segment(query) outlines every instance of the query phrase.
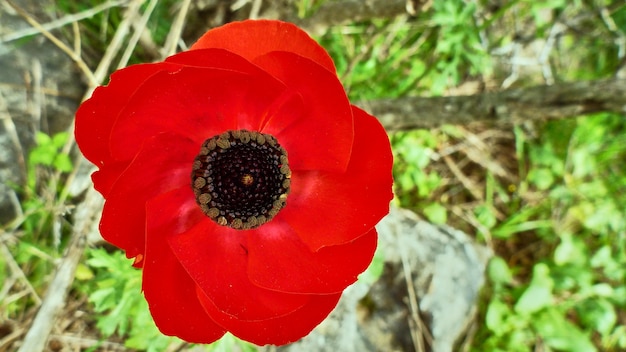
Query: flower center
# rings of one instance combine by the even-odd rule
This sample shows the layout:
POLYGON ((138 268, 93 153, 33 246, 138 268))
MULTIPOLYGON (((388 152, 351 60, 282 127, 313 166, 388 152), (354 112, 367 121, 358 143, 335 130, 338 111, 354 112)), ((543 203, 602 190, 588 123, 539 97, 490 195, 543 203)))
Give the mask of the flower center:
POLYGON ((252 229, 270 221, 285 205, 286 197, 289 192, 291 172, 288 165, 287 152, 281 147, 273 136, 253 131, 236 130, 226 132, 208 139, 203 144, 199 153, 194 160, 191 176, 193 190, 198 204, 205 214, 220 225, 229 226, 235 229, 252 229))

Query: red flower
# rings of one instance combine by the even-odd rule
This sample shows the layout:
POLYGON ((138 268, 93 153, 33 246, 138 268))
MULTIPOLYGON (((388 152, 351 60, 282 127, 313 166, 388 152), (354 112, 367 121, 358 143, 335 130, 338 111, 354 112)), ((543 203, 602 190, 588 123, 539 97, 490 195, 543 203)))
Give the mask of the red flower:
POLYGON ((143 290, 156 324, 163 333, 198 343, 211 343, 228 331, 243 339, 260 345, 289 343, 306 335, 330 313, 342 293, 370 263, 378 240, 374 226, 387 212, 391 194, 391 150, 384 130, 376 119, 349 103, 328 54, 305 33, 289 23, 262 20, 232 23, 208 32, 189 50, 158 63, 134 65, 115 72, 106 87, 99 87, 79 109, 76 116, 76 140, 83 154, 100 169, 92 175, 95 188, 106 198, 100 228, 104 239, 124 250, 143 271, 143 290))

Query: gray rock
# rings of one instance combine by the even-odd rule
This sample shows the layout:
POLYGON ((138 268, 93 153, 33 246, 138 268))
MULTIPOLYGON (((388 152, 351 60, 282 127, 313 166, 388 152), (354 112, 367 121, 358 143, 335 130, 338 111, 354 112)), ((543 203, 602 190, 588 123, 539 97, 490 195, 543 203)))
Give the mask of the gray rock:
MULTIPOLYGON (((0 224, 15 216, 15 206, 10 199, 15 199, 14 187, 23 186, 26 172, 24 161, 28 160, 28 153, 33 145, 34 134, 37 130, 52 134, 68 129, 85 88, 73 61, 46 38, 39 34, 10 41, 0 41, 0 104, 0 149, 0 224)), ((30 26, 4 2, 0 4, 0 38, 30 26)), ((14 0, 18 5, 33 14, 39 20, 43 22, 50 20, 45 14, 39 13, 42 9, 53 8, 53 1, 14 0)), ((54 31, 60 38, 59 31, 54 31)))
POLYGON ((419 219, 415 213, 402 209, 392 208, 390 214, 381 221, 377 228, 379 232, 379 246, 385 261, 385 269, 381 278, 374 285, 359 281, 347 289, 337 307, 328 318, 308 336, 297 342, 277 349, 279 351, 340 351, 344 352, 381 351, 416 351, 414 340, 422 339, 426 350, 437 352, 452 351, 457 339, 463 335, 468 325, 474 317, 479 292, 484 282, 485 265, 491 254, 489 250, 475 243, 464 233, 447 226, 436 226, 419 219), (418 315, 428 329, 421 335, 417 332, 414 312, 418 315), (407 283, 407 277, 412 284, 416 306, 411 310, 411 299, 407 283))

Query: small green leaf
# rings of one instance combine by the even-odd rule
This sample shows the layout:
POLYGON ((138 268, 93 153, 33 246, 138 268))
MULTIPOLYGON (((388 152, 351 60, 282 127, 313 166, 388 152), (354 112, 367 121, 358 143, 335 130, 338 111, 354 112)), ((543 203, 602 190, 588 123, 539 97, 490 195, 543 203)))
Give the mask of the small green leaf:
POLYGON ((60 149, 64 146, 67 141, 69 136, 69 132, 62 132, 55 134, 52 138, 52 144, 55 148, 60 149))
POLYGON ((546 190, 550 188, 554 184, 555 180, 554 174, 547 168, 535 168, 530 171, 528 177, 528 181, 535 185, 539 190, 546 190))
POLYGON ((520 297, 515 305, 515 311, 521 314, 528 314, 536 312, 553 304, 553 300, 552 289, 554 285, 553 281, 549 275, 550 270, 547 265, 540 263, 534 266, 533 271, 533 276, 530 284, 520 297))
POLYGON ((47 145, 51 144, 51 137, 46 134, 42 132, 38 131, 35 135, 35 138, 36 144, 40 146, 47 145))
POLYGON ((497 220, 494 212, 492 208, 487 205, 482 204, 478 206, 474 209, 474 213, 475 213, 478 220, 482 225, 489 229, 493 228, 497 224, 497 220))
POLYGON ((554 256, 554 260, 557 265, 573 264, 584 265, 587 261, 587 256, 586 247, 583 241, 569 233, 561 234, 561 242, 555 250, 554 256))
POLYGON ((614 263, 614 259, 612 256, 612 249, 610 245, 605 245, 598 249, 595 253, 591 259, 591 266, 594 268, 601 268, 605 267, 610 266, 614 263))
POLYGON ((561 351, 594 352, 597 350, 586 333, 566 319, 563 314, 554 309, 548 309, 532 320, 532 324, 547 346, 561 351))
POLYGON ((500 257, 496 256, 489 261, 487 270, 488 276, 491 281, 496 284, 502 284, 504 285, 512 283, 513 277, 505 260, 500 257))
POLYGON ((384 256, 382 253, 381 247, 378 247, 370 264, 368 268, 362 273, 358 276, 358 280, 370 284, 372 284, 378 280, 382 275, 384 270, 384 266, 385 260, 384 256))
POLYGON ((58 171, 65 172, 70 172, 72 169, 72 163, 68 155, 66 154, 58 154, 54 160, 53 165, 58 171))
POLYGON ((82 281, 89 280, 93 279, 94 275, 93 271, 87 266, 83 263, 79 263, 77 267, 75 275, 76 279, 82 281))
POLYGON ((29 165, 40 165, 51 166, 55 159, 57 151, 49 145, 42 145, 44 146, 39 146, 30 151, 29 158, 29 165))
POLYGON ((592 299, 588 299, 576 306, 576 310, 583 323, 584 324, 596 330, 603 335, 608 335, 610 333, 617 322, 617 315, 614 306, 607 300, 603 298, 594 298, 592 299))
POLYGON ((431 203, 423 209, 424 214, 430 222, 437 224, 445 224, 447 221, 447 209, 439 203, 431 203))
POLYGON ((512 313, 511 309, 504 303, 498 299, 493 299, 489 304, 487 310, 485 320, 487 328, 494 332, 497 335, 501 335, 507 332, 507 329, 504 323, 508 316, 510 316, 512 313))

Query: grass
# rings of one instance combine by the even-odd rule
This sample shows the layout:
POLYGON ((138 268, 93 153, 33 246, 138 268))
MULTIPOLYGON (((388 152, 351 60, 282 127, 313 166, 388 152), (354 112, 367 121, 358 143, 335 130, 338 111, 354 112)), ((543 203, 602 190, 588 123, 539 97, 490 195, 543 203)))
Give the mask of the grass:
MULTIPOLYGON (((390 133, 394 153, 397 205, 412 209, 433 223, 446 223, 463 230, 496 253, 487 270, 488 282, 483 293, 478 316, 462 349, 473 351, 616 351, 626 349, 626 165, 626 124, 622 115, 603 113, 564 120, 506 126, 472 125, 390 133)), ((474 94, 482 91, 564 81, 612 77, 622 61, 626 44, 626 5, 605 1, 511 1, 501 8, 485 1, 435 1, 431 10, 416 17, 403 16, 332 27, 318 40, 331 54, 352 100, 457 94, 474 94)), ((48 280, 63 249, 72 223, 64 214, 73 202, 65 200, 64 181, 75 171, 62 146, 72 141, 64 134, 51 136, 41 133, 27 163, 27 183, 15 186, 22 197, 23 216, 2 227, 0 278, 5 287, 0 293, 1 318, 22 322, 41 301, 48 280)), ((138 275, 121 254, 96 248, 87 250, 85 263, 80 265, 72 295, 96 313, 89 323, 100 341, 148 351, 181 345, 180 341, 158 335, 140 297, 138 275)), ((124 8, 115 6, 79 23, 81 45, 80 58, 94 71, 124 20, 124 8)), ((159 47, 165 44, 177 6, 174 1, 159 1, 145 27, 150 36, 139 41, 129 63, 156 60, 152 44, 159 47)), ((58 1, 54 10, 60 16, 93 8, 101 2, 88 0, 78 2, 58 1)), ((320 6, 320 1, 298 1, 298 13, 308 15, 320 6)), ((71 44, 76 36, 69 26, 54 34, 71 44)), ((209 348, 228 350, 239 343, 229 336, 224 345, 209 348)), ((114 68, 119 55, 112 57, 100 81, 114 68)), ((129 46, 128 38, 117 45, 129 46)), ((237 348, 254 350, 247 344, 237 348)))

